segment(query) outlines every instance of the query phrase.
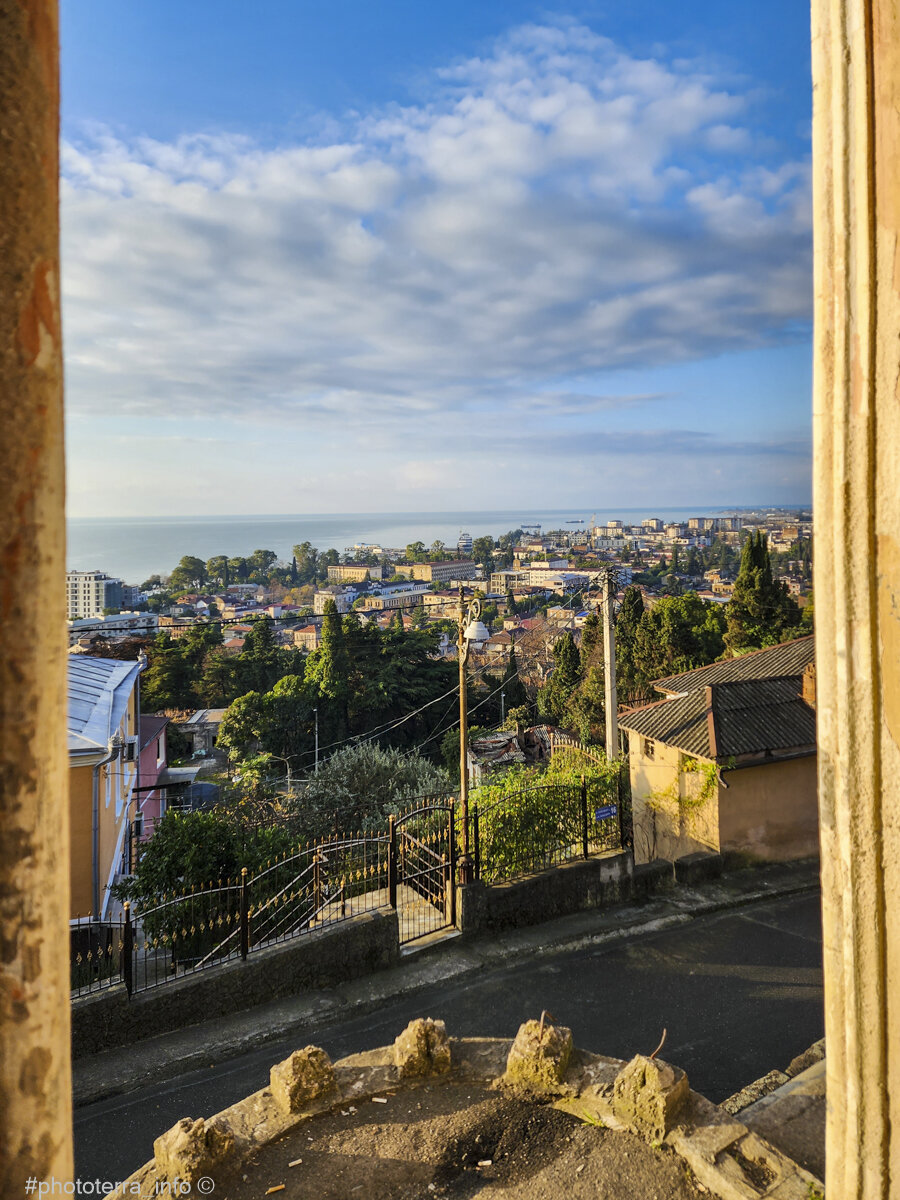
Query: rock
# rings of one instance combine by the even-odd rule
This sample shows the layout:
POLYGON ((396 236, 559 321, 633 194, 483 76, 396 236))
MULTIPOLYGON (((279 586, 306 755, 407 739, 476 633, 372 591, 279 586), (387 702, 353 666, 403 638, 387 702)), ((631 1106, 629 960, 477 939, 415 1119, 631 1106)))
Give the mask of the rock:
POLYGON ((270 1089, 281 1111, 287 1114, 301 1112, 312 1102, 334 1090, 336 1086, 335 1073, 330 1058, 321 1048, 308 1046, 303 1049, 296 1051, 288 1058, 272 1067, 270 1073, 270 1089))
POLYGON ((529 1020, 520 1027, 509 1053, 503 1081, 531 1092, 545 1092, 558 1093, 573 1051, 572 1031, 566 1027, 529 1020))
POLYGON ((650 1143, 661 1142, 674 1125, 690 1093, 686 1074, 679 1069, 663 1062, 638 1055, 623 1068, 616 1078, 613 1089, 613 1110, 618 1119, 650 1143))
POLYGON ((444 1021, 425 1018, 413 1020, 397 1038, 393 1046, 394 1065, 400 1078, 423 1077, 448 1071, 451 1065, 451 1052, 444 1021))
POLYGON ((200 1177, 212 1175, 235 1150, 235 1139, 233 1131, 222 1117, 214 1117, 207 1122, 201 1119, 184 1118, 154 1141, 154 1156, 158 1176, 172 1182, 177 1179, 193 1186, 200 1177))

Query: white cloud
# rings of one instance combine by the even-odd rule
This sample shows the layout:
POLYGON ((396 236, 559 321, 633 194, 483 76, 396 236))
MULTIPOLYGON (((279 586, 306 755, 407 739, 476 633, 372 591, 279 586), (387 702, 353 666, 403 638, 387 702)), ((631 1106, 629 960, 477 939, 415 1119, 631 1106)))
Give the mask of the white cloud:
POLYGON ((526 394, 553 393, 555 381, 618 367, 655 365, 780 341, 810 317, 810 255, 806 167, 771 158, 738 172, 733 155, 756 144, 749 97, 725 86, 696 65, 636 59, 581 26, 564 24, 520 28, 498 43, 492 55, 456 64, 439 74, 431 103, 370 114, 328 142, 266 149, 243 137, 186 136, 171 144, 95 131, 64 150, 64 296, 69 405, 78 413, 302 416, 318 425, 457 410, 488 396, 497 410, 526 394))

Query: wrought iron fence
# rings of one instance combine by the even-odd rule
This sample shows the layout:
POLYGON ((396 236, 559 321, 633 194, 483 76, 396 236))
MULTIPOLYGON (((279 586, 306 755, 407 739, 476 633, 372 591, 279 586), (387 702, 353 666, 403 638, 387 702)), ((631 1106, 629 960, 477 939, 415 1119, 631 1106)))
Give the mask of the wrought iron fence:
MULTIPOLYGON (((71 994, 86 995, 122 982, 129 993, 155 988, 190 973, 207 969, 387 904, 398 908, 398 883, 410 894, 410 904, 435 907, 432 921, 413 913, 405 941, 455 921, 455 889, 452 884, 461 816, 451 803, 437 801, 392 820, 388 830, 326 840, 302 847, 251 875, 244 869, 241 875, 123 908, 108 919, 82 918, 70 924, 71 994)), ((476 878, 488 883, 503 882, 622 846, 622 808, 617 799, 618 780, 587 778, 576 784, 535 784, 479 804, 477 791, 469 808, 469 842, 476 878)))
POLYGON ((622 844, 621 808, 608 781, 587 778, 580 785, 558 784, 527 787, 481 804, 475 799, 469 811, 469 844, 472 849, 475 877, 487 883, 505 882, 600 852, 620 849, 622 844))

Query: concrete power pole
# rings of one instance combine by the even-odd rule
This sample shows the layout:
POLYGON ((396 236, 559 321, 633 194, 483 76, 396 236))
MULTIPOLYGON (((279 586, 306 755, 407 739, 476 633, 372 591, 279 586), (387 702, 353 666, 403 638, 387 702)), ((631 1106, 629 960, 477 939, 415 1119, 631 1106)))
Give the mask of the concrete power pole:
POLYGON ((612 570, 607 570, 603 579, 602 603, 603 607, 603 633, 606 731, 606 752, 608 760, 618 759, 619 754, 619 745, 617 709, 616 662, 613 604, 616 592, 616 573, 612 570))

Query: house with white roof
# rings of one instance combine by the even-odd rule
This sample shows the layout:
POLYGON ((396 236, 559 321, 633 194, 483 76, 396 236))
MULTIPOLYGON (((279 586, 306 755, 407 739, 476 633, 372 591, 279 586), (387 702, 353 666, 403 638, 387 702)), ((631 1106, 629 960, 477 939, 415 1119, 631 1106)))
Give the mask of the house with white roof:
POLYGON ((89 914, 101 919, 108 915, 110 902, 109 888, 126 867, 128 837, 138 773, 139 741, 139 679, 142 663, 100 658, 82 654, 68 656, 68 739, 70 794, 70 917, 89 914))

